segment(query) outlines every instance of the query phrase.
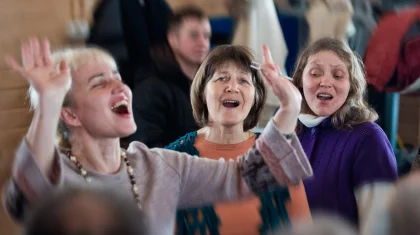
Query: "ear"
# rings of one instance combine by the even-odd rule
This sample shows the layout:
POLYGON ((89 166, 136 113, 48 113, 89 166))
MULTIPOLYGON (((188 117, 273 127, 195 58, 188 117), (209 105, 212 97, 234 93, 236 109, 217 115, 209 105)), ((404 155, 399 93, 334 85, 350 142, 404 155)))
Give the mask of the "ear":
POLYGON ((64 122, 67 126, 72 127, 76 127, 81 126, 81 123, 79 119, 75 113, 70 109, 72 108, 64 107, 61 110, 60 117, 64 122))
POLYGON ((177 45, 178 44, 177 37, 176 33, 173 31, 169 31, 171 32, 168 32, 167 36, 168 42, 171 48, 175 48, 177 45))

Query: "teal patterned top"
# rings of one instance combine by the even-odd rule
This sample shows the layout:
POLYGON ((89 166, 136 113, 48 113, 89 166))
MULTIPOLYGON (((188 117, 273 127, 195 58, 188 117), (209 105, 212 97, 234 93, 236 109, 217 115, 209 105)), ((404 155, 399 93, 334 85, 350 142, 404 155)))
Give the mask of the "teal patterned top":
MULTIPOLYGON (((264 235, 289 225, 290 223, 285 204, 290 198, 288 188, 279 186, 279 188, 274 190, 268 191, 260 195, 261 206, 260 211, 262 224, 259 229, 261 234, 264 235)), ((204 235, 208 233, 212 235, 220 235, 218 228, 221 223, 212 205, 208 205, 200 208, 193 208, 178 210, 176 215, 177 221, 177 235, 195 235, 197 234, 204 235)), ((197 132, 190 132, 164 148, 180 152, 184 152, 194 156, 200 157, 199 152, 194 146, 195 140, 197 136, 197 132)), ((259 136, 261 134, 255 133, 259 136)))

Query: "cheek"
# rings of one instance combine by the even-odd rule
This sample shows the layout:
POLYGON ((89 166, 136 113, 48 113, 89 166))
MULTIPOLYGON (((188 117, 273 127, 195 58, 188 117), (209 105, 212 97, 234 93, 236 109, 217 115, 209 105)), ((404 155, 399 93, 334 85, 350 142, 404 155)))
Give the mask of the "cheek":
POLYGON ((251 89, 248 90, 250 91, 246 91, 246 101, 251 108, 254 103, 255 103, 255 99, 256 93, 255 88, 251 88, 251 89))
POLYGON ((344 102, 347 98, 350 90, 350 84, 351 83, 347 82, 345 83, 344 83, 340 86, 339 87, 338 94, 339 92, 340 99, 344 100, 344 102))
POLYGON ((316 84, 308 82, 303 82, 302 84, 303 94, 306 100, 310 100, 310 99, 314 98, 317 88, 316 84))

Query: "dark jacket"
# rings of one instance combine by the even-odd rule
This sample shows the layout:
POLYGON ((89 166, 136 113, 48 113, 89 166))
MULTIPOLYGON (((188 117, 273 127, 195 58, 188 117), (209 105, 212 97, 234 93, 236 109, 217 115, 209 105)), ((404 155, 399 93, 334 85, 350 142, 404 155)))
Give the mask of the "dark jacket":
POLYGON ((127 77, 123 77, 125 82, 132 88, 133 88, 135 84, 149 77, 151 73, 152 60, 149 49, 157 45, 167 44, 166 33, 167 35, 168 20, 172 13, 171 9, 165 0, 119 0, 120 5, 119 5, 121 20, 122 33, 127 50, 127 55, 128 65, 130 72, 127 77))
POLYGON ((137 131, 133 135, 129 137, 129 141, 139 141, 144 143, 149 147, 162 147, 172 142, 187 133, 197 130, 198 128, 194 121, 190 99, 190 91, 191 81, 181 70, 176 62, 172 53, 167 46, 154 51, 153 55, 154 61, 154 75, 135 85, 133 92, 133 112, 135 121, 137 125, 137 131))

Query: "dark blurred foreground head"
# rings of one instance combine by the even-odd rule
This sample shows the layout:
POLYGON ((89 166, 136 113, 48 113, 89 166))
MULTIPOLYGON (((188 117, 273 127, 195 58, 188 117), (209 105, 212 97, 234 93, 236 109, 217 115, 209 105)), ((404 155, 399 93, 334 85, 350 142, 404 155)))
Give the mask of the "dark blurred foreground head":
POLYGON ((73 189, 60 192, 49 198, 45 199, 43 203, 38 207, 25 223, 25 235, 101 235, 115 235, 119 234, 132 235, 140 235, 147 234, 145 215, 130 201, 121 198, 108 192, 79 189, 73 189))

